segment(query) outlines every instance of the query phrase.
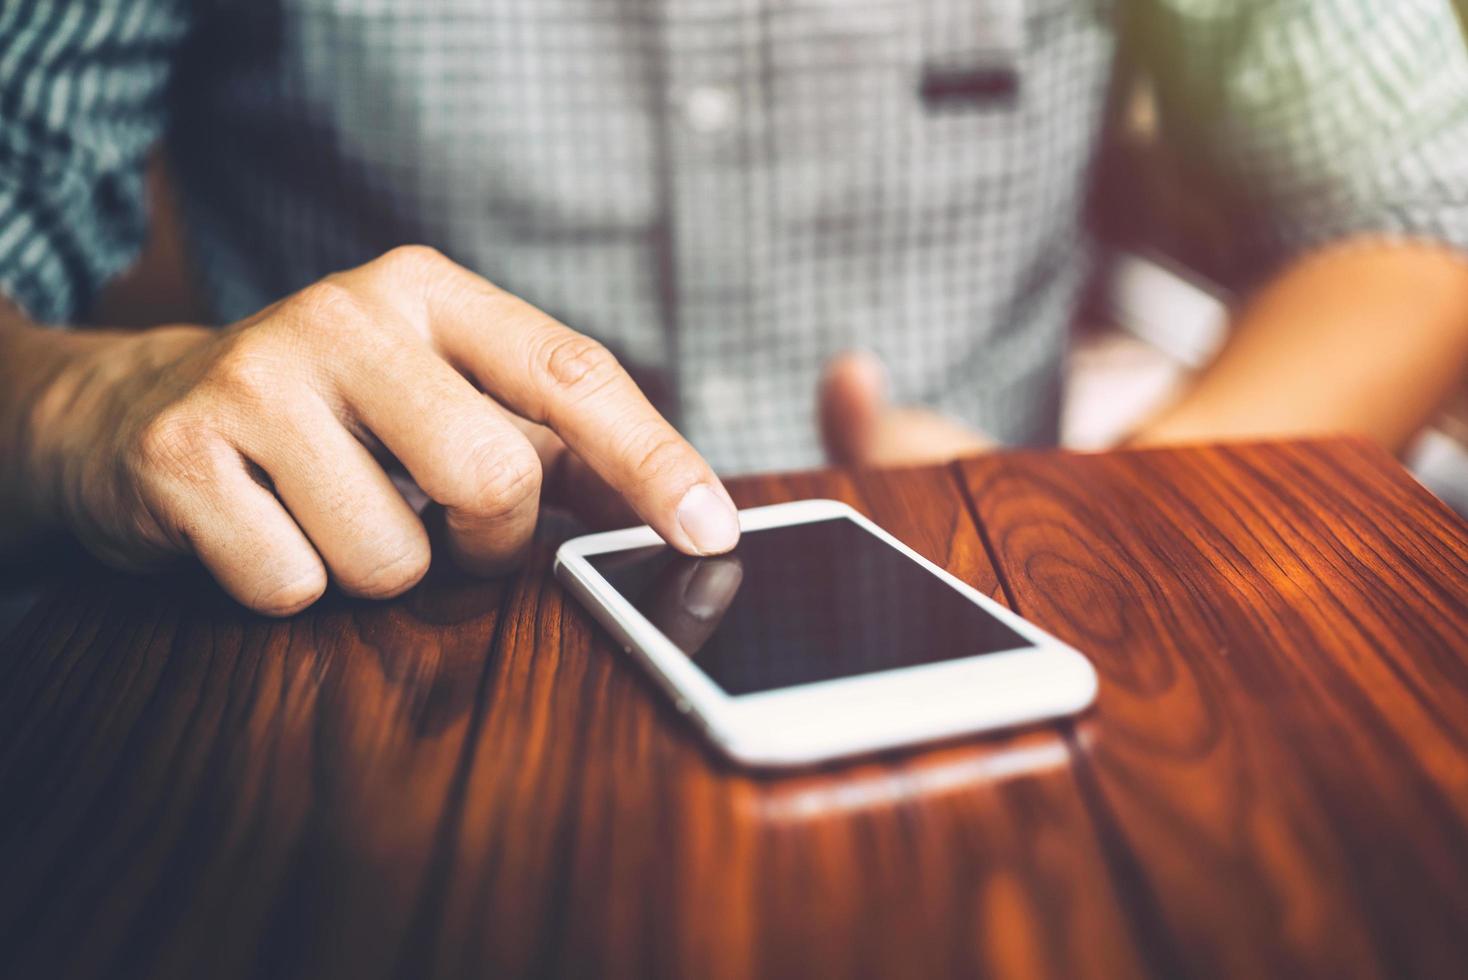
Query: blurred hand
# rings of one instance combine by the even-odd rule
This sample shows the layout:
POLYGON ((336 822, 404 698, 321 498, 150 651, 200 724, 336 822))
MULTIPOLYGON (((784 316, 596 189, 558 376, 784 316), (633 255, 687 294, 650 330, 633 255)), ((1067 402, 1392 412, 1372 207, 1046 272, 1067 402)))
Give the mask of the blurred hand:
POLYGON ((889 403, 886 368, 876 356, 866 352, 852 352, 837 356, 828 364, 819 392, 819 419, 827 458, 836 465, 895 466, 943 462, 960 456, 991 450, 997 444, 985 435, 933 411, 921 408, 893 406, 889 403))
POLYGON ((192 551, 235 599, 267 615, 289 615, 319 598, 331 576, 349 594, 391 596, 412 587, 429 565, 429 539, 418 516, 394 487, 378 457, 391 455, 446 513, 448 545, 459 563, 479 573, 504 569, 522 555, 536 523, 543 485, 574 506, 612 491, 678 550, 696 555, 725 552, 739 539, 736 509, 707 462, 660 416, 605 348, 431 251, 411 246, 317 283, 226 330, 175 327, 116 337, 90 348, 48 387, 31 414, 31 463, 40 502, 107 562, 133 569, 192 551))

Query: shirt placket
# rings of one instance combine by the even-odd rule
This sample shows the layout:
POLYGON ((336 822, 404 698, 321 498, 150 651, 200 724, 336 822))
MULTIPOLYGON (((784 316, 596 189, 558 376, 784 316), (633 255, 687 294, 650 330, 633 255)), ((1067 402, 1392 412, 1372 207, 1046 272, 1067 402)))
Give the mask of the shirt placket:
POLYGON ((666 212, 669 237, 664 289, 669 305, 671 361, 684 430, 712 456, 733 466, 751 443, 749 402, 754 393, 750 365, 760 355, 752 327, 759 313, 761 236, 769 234, 766 206, 770 169, 765 163, 765 94, 760 68, 762 18, 758 3, 736 0, 703 0, 665 4, 663 99, 666 212))

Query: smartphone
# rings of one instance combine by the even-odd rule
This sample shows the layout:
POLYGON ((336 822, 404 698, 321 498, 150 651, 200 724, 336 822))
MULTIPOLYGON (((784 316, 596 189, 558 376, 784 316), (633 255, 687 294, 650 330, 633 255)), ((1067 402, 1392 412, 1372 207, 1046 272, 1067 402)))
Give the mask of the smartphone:
POLYGON ((577 537, 559 547, 555 574, 729 759, 758 768, 794 767, 928 741, 1015 726, 1081 712, 1096 698, 1097 676, 1085 657, 916 553, 852 508, 838 501, 814 499, 742 510, 740 544, 725 556, 689 557, 671 549, 647 526, 577 537))

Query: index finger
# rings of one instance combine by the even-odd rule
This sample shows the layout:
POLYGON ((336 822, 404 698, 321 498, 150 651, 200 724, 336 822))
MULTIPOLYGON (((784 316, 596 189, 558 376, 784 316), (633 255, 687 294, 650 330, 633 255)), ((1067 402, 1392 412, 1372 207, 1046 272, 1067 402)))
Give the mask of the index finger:
POLYGON ((605 347, 447 260, 442 260, 433 286, 423 291, 429 331, 445 356, 503 404, 522 417, 547 425, 671 545, 690 554, 714 554, 732 550, 739 538, 738 512, 724 487, 704 458, 664 419, 605 347))

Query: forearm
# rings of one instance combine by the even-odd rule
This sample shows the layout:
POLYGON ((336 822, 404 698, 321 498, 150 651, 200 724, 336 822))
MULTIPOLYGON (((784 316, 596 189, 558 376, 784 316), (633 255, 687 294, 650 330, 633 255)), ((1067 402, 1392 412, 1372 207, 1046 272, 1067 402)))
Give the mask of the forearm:
POLYGON ((1323 433, 1361 433, 1398 452, 1430 420, 1454 387, 1468 375, 1468 259, 1442 248, 1424 244, 1351 242, 1301 260, 1270 283, 1239 314, 1223 351, 1178 400, 1143 425, 1130 440, 1137 445, 1323 433))

